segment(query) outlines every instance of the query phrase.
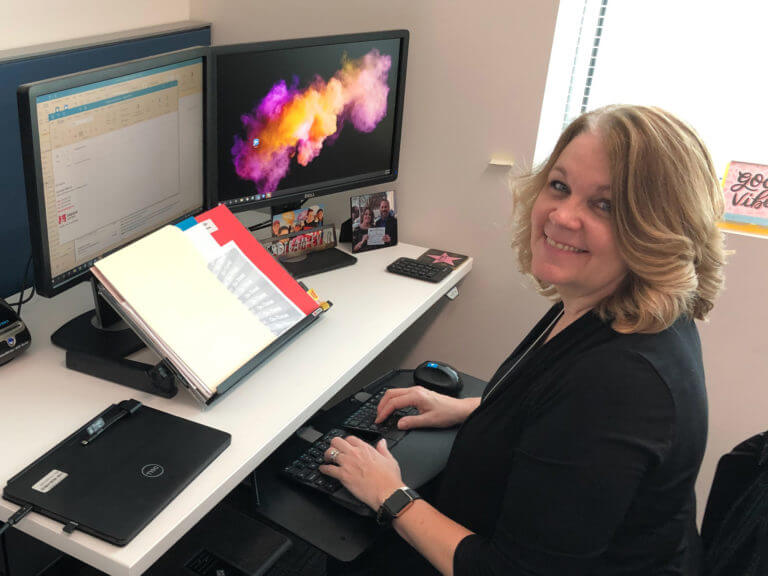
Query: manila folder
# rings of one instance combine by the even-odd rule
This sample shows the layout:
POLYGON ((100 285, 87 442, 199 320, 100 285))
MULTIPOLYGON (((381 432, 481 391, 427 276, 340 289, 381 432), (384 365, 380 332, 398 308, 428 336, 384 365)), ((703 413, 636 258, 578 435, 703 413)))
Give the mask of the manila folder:
POLYGON ((203 257, 180 229, 175 226, 167 226, 98 261, 95 265, 119 293, 118 297, 128 303, 159 338, 180 357, 207 387, 213 390, 227 378, 273 341, 275 337, 209 270, 203 257))

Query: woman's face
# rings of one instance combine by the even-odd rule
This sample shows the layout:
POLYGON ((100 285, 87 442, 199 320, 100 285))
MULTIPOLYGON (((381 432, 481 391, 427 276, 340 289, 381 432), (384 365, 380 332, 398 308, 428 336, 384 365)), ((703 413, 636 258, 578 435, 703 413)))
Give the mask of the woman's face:
POLYGON ((366 209, 363 213, 362 220, 362 225, 368 226, 371 224, 373 216, 372 212, 370 209, 366 209))
POLYGON ((586 131, 573 139, 562 152, 549 174, 547 182, 534 203, 531 218, 532 273, 538 280, 554 285, 566 304, 571 300, 592 307, 617 289, 627 272, 627 266, 618 249, 612 229, 611 182, 609 160, 599 135, 586 131))

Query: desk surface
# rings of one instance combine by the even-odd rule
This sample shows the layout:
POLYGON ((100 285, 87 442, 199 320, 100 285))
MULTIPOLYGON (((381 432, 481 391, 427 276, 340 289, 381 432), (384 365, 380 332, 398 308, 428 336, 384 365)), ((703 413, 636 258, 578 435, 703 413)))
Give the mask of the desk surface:
MULTIPOLYGON (((471 259, 437 285, 386 273, 386 266, 399 256, 418 257, 425 248, 403 244, 391 248, 358 254, 357 265, 306 278, 304 282, 334 304, 332 309, 263 364, 217 404, 205 412, 183 389, 173 399, 164 399, 66 369, 63 351, 50 344, 50 334, 63 323, 92 307, 90 287, 85 283, 50 300, 37 297, 23 307, 23 317, 33 337, 31 349, 0 369, 0 489, 14 475, 111 403, 133 397, 145 404, 232 433, 232 444, 128 545, 121 548, 82 533, 64 534, 61 524, 33 512, 17 525, 18 529, 109 574, 129 576, 141 574, 337 392, 472 269, 471 259)), ((18 507, 0 498, 0 519, 6 520, 18 507)))

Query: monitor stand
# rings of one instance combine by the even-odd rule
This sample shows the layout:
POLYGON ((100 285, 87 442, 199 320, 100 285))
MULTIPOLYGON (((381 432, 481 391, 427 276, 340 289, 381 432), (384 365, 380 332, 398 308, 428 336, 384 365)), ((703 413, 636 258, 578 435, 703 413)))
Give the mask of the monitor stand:
POLYGON ((111 381, 122 385, 168 398, 173 397, 178 391, 172 374, 165 366, 163 362, 153 365, 126 359, 125 357, 144 348, 144 344, 132 330, 123 323, 120 317, 98 293, 95 280, 91 278, 91 287, 95 305, 95 309, 80 315, 65 324, 52 334, 51 339, 52 343, 66 351, 66 364, 68 368, 111 381))
POLYGON ((333 270, 357 263, 357 258, 342 251, 336 248, 330 248, 325 250, 317 251, 306 254, 294 259, 282 260, 281 264, 297 279, 333 270))
POLYGON ((117 314, 101 296, 97 293, 94 280, 91 278, 91 286, 96 309, 84 313, 69 321, 53 333, 51 337, 53 344, 61 348, 105 357, 121 358, 141 349, 144 345, 134 332, 125 325, 117 314))

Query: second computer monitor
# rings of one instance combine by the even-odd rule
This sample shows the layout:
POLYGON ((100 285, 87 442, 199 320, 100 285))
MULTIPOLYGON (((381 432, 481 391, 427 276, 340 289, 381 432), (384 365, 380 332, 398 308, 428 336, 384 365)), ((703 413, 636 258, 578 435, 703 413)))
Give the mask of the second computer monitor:
POLYGON ((218 47, 213 48, 216 80, 217 137, 214 144, 218 177, 213 193, 213 203, 228 205, 233 210, 296 202, 319 195, 395 180, 397 176, 408 39, 407 30, 392 31, 218 47))

